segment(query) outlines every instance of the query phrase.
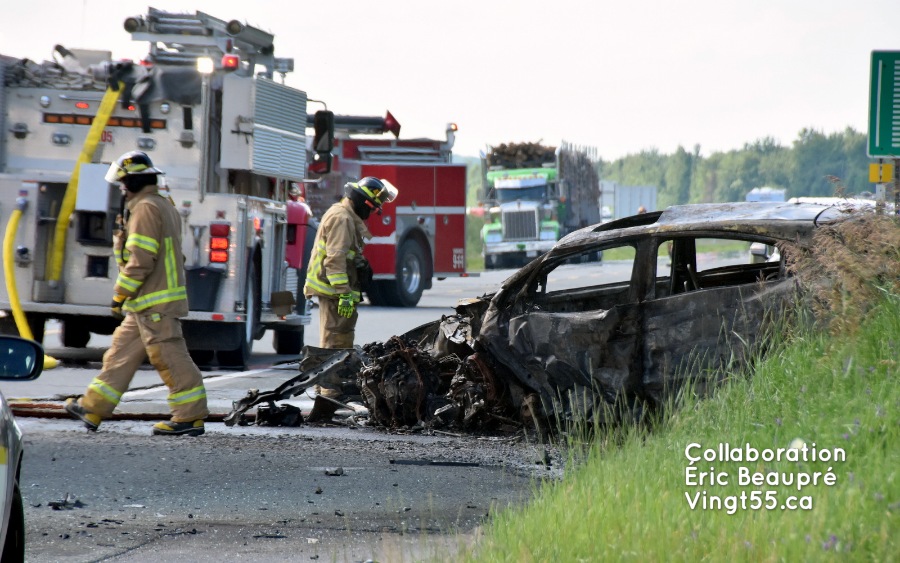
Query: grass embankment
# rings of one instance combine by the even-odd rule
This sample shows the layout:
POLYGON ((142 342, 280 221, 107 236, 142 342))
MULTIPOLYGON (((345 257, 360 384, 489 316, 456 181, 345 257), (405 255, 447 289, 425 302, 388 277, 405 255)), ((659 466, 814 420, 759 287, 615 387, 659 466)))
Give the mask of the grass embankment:
POLYGON ((690 401, 650 433, 624 429, 616 447, 597 439, 585 463, 578 464, 563 481, 542 486, 529 506, 500 513, 486 529, 485 535, 465 558, 475 561, 602 561, 606 560, 669 561, 809 561, 833 559, 887 561, 900 559, 900 358, 900 300, 895 295, 868 313, 860 329, 849 336, 817 334, 796 337, 757 365, 751 378, 735 378, 709 400, 690 401), (801 444, 820 452, 845 451, 845 461, 695 461, 693 483, 706 476, 702 486, 689 483, 687 445, 698 444, 691 456, 723 444, 744 449, 745 443, 760 452, 801 444), (741 483, 742 472, 757 473, 763 480, 792 479, 793 486, 741 483), (798 481, 819 474, 819 484, 797 488, 798 481), (707 483, 712 471, 723 484, 707 483), (823 484, 825 475, 833 476, 834 484, 823 484), (789 511, 788 502, 804 507, 789 511))

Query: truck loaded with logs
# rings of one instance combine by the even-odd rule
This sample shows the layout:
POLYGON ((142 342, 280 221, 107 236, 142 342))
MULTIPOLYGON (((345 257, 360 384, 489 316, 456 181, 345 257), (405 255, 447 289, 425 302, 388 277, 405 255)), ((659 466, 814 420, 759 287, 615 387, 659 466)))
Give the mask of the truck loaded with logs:
POLYGON ((503 144, 491 147, 483 162, 483 202, 485 209, 485 223, 481 232, 485 268, 517 267, 548 251, 558 239, 572 231, 601 221, 599 177, 595 165, 597 159, 595 149, 577 146, 564 142, 558 147, 527 142, 503 144))

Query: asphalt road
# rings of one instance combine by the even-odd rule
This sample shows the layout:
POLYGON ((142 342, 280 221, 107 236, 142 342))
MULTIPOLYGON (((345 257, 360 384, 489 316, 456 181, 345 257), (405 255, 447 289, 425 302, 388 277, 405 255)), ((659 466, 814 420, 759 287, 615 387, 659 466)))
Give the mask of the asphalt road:
POLYGON ((244 558, 255 561, 363 561, 369 559, 384 561, 420 560, 424 555, 449 560, 459 545, 470 543, 479 525, 497 509, 529 499, 536 480, 559 474, 559 456, 554 450, 516 438, 501 437, 397 435, 366 429, 307 426, 296 428, 230 428, 211 424, 204 437, 151 438, 147 422, 106 422, 98 433, 88 433, 68 420, 21 419, 26 445, 22 482, 27 524, 26 557, 29 562, 84 561, 220 561, 244 558))

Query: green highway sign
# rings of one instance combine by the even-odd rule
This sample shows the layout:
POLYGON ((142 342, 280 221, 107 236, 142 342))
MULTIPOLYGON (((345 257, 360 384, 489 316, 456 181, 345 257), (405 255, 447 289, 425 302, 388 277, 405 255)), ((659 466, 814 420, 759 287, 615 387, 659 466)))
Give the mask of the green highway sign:
POLYGON ((868 156, 872 158, 889 157, 900 158, 900 51, 873 51, 871 63, 868 148, 868 156))

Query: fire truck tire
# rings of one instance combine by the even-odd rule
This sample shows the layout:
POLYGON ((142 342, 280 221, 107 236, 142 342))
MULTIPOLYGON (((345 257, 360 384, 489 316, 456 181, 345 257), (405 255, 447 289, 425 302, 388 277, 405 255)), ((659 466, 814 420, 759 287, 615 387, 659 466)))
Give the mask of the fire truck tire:
POLYGON ((61 323, 60 332, 60 339, 64 347, 75 348, 85 348, 90 340, 91 334, 84 324, 73 319, 65 320, 61 323))
POLYGON ((189 350, 189 354, 193 362, 199 367, 207 367, 211 365, 213 361, 215 353, 213 350, 189 350))
POLYGON ((369 288, 365 292, 368 297, 370 304, 374 306, 387 306, 387 300, 384 295, 384 291, 382 287, 385 283, 377 280, 371 283, 369 288))
POLYGON ((18 331, 15 324, 12 314, 8 311, 5 310, 6 316, 0 316, 0 334, 9 335, 18 335, 18 331))
POLYGON ((298 354, 302 351, 304 336, 304 327, 294 330, 290 330, 274 331, 273 340, 274 349, 277 354, 294 355, 298 354))
POLYGON ((232 350, 217 350, 217 359, 220 367, 224 367, 244 369, 248 366, 254 341, 259 333, 261 309, 260 305, 261 293, 261 283, 259 271, 258 255, 251 260, 247 275, 248 283, 245 294, 246 312, 246 321, 235 328, 239 333, 240 346, 232 350))
POLYGON ((33 339, 38 342, 43 344, 45 332, 46 317, 44 315, 36 314, 30 314, 26 316, 28 324, 33 336, 33 339))
MULTIPOLYGON (((34 339, 38 342, 43 343, 45 321, 46 319, 44 315, 28 314, 26 318, 34 339)), ((18 328, 11 313, 4 317, 0 317, 0 334, 11 335, 15 336, 19 335, 18 328)))
POLYGON ((422 294, 427 273, 425 252, 417 241, 408 238, 399 248, 397 263, 397 276, 395 280, 381 281, 379 289, 383 293, 387 306, 400 307, 415 307, 420 299, 422 294))

